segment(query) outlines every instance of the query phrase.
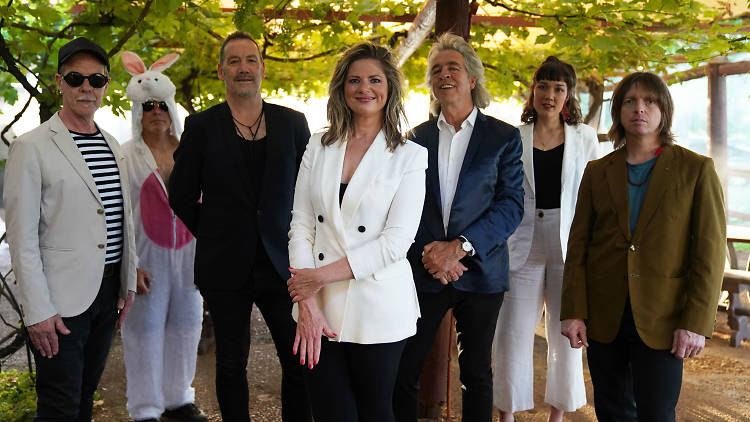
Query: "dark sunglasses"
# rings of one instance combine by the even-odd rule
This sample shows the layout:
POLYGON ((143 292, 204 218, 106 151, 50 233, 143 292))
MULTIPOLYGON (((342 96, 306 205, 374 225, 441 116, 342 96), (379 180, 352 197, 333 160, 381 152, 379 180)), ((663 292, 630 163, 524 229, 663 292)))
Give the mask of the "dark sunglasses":
POLYGON ((167 102, 161 101, 149 100, 149 101, 142 103, 143 111, 145 112, 149 112, 153 110, 157 105, 164 112, 168 112, 168 107, 166 103, 167 102))
POLYGON ((104 87, 107 83, 109 79, 108 77, 100 73, 96 73, 86 76, 82 75, 81 73, 75 72, 70 72, 63 76, 63 78, 68 85, 72 87, 78 87, 83 84, 84 80, 88 79, 90 85, 94 88, 100 88, 104 87))

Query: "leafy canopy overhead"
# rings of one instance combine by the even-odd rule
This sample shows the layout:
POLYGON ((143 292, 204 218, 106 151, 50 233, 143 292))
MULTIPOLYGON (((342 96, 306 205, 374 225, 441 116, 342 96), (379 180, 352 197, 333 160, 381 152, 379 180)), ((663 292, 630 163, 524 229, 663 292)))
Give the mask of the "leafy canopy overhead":
MULTIPOLYGON (((0 9, 2 19, 0 97, 12 104, 18 100, 15 83, 24 78, 28 83, 25 88, 45 107, 39 114, 54 112, 61 102, 54 86, 58 48, 75 36, 86 36, 102 45, 111 55, 112 80, 106 101, 118 114, 129 107, 123 92, 131 76, 123 70, 118 54, 125 49, 136 52, 148 64, 170 51, 183 55, 167 72, 178 88, 177 101, 193 113, 223 100, 223 85, 215 76, 221 39, 236 29, 243 29, 258 39, 267 66, 265 93, 285 93, 304 97, 324 95, 338 54, 355 42, 368 39, 385 44, 398 44, 409 25, 392 22, 411 19, 421 10, 424 1, 384 1, 260 0, 238 1, 235 11, 222 10, 218 0, 103 0, 92 2, 69 0, 24 2, 15 0, 0 9)), ((480 14, 527 18, 531 27, 484 24, 472 25, 471 40, 487 68, 488 88, 497 98, 524 94, 534 71, 547 55, 555 55, 577 67, 580 78, 602 86, 629 72, 645 68, 663 74, 679 62, 697 66, 716 56, 750 51, 747 36, 748 20, 731 16, 726 9, 710 9, 701 2, 677 0, 523 0, 516 1, 480 0, 480 14)), ((423 81, 429 42, 425 42, 402 66, 410 89, 417 89, 423 81)))

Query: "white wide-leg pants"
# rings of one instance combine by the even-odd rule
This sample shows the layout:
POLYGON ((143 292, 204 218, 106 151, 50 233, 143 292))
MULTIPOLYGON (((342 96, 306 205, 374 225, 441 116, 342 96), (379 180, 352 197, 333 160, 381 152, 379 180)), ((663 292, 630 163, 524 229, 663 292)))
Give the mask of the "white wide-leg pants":
POLYGON ((493 402, 501 411, 516 412, 534 408, 533 391, 533 352, 535 328, 544 308, 545 314, 545 332, 548 344, 545 402, 563 411, 574 411, 587 403, 582 366, 582 349, 571 349, 568 339, 561 334, 561 324, 559 319, 563 271, 564 267, 560 244, 560 218, 559 209, 538 210, 535 213, 534 231, 530 253, 526 263, 519 270, 510 272, 510 289, 506 294, 499 314, 493 346, 494 381, 493 402))
POLYGON ((137 296, 121 329, 127 380, 127 409, 132 419, 137 420, 153 418, 158 419, 165 409, 170 409, 194 402, 194 390, 191 385, 195 374, 198 341, 200 337, 202 318, 202 299, 193 282, 193 254, 153 247, 149 252, 148 262, 160 264, 142 266, 153 276, 150 293, 137 296))

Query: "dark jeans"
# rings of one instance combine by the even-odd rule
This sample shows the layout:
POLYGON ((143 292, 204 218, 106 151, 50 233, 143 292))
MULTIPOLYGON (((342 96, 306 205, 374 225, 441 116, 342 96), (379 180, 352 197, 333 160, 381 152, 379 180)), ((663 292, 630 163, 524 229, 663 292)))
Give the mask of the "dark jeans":
POLYGON ((291 316, 292 302, 286 287, 286 281, 281 279, 268 261, 260 261, 254 268, 251 280, 240 290, 200 290, 209 308, 214 327, 216 346, 216 393, 223 420, 229 422, 243 422, 250 421, 248 387, 246 370, 250 344, 250 330, 251 312, 253 303, 259 308, 270 331, 282 369, 281 393, 282 407, 282 420, 286 422, 311 421, 311 413, 307 392, 304 386, 301 367, 298 360, 292 353, 293 342, 296 332, 296 325, 291 316))
POLYGON ((391 405, 396 377, 401 356, 406 340, 390 343, 372 344, 339 343, 323 338, 319 363, 312 370, 304 369, 316 422, 394 422, 394 417, 391 405))
POLYGON ((50 359, 41 356, 33 346, 36 368, 37 409, 34 422, 66 421, 90 422, 92 417, 93 396, 105 366, 118 315, 116 304, 120 286, 119 269, 114 275, 103 278, 98 294, 87 310, 77 316, 61 318, 71 333, 67 335, 58 334, 59 353, 50 359))
POLYGON ((492 412, 492 388, 491 351, 498 314, 503 300, 503 293, 491 294, 483 294, 459 291, 449 285, 438 293, 422 293, 418 295, 421 313, 417 326, 417 334, 408 340, 401 361, 393 401, 396 420, 400 422, 417 422, 419 380, 428 353, 433 344, 437 330, 447 310, 453 308, 456 325, 460 379, 462 386, 462 421, 467 422, 491 422, 492 412))
POLYGON ((594 401, 597 418, 601 422, 651 422, 664 422, 675 421, 675 411, 681 388, 683 361, 675 357, 667 350, 654 350, 645 345, 637 333, 630 306, 628 301, 618 334, 613 343, 600 343, 589 339, 589 347, 587 351, 588 363, 594 390, 594 401))

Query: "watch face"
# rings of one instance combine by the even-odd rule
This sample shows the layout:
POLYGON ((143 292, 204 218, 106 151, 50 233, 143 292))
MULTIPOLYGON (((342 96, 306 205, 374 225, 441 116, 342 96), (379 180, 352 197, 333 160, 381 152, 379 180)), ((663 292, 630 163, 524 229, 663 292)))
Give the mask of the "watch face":
POLYGON ((462 243, 462 249, 466 252, 470 252, 472 248, 470 243, 467 241, 462 243))

